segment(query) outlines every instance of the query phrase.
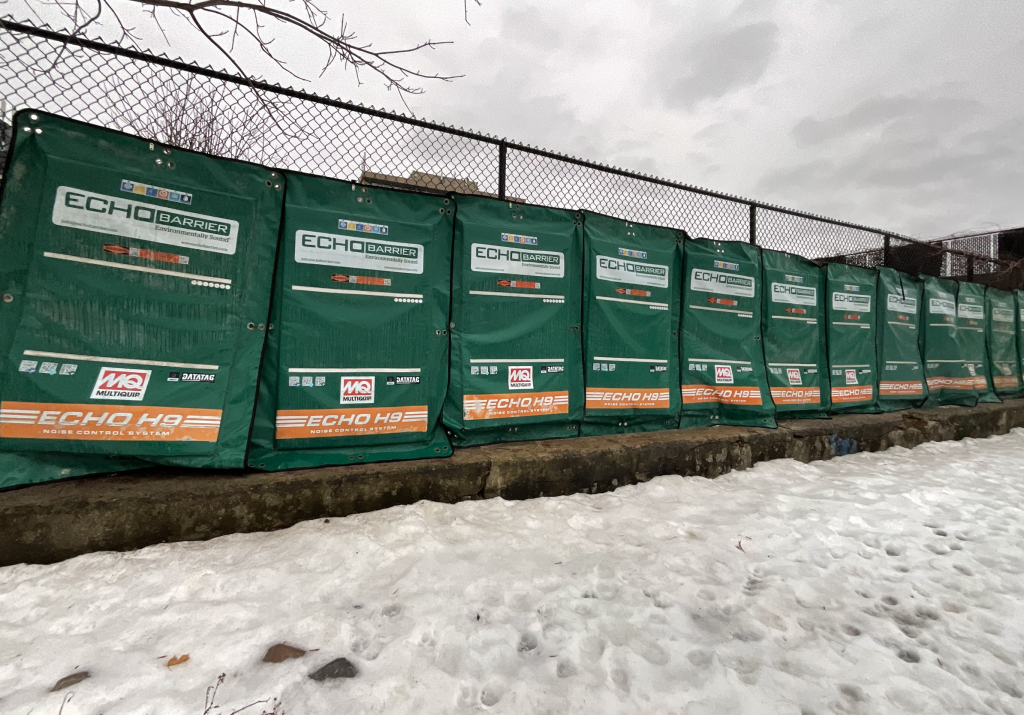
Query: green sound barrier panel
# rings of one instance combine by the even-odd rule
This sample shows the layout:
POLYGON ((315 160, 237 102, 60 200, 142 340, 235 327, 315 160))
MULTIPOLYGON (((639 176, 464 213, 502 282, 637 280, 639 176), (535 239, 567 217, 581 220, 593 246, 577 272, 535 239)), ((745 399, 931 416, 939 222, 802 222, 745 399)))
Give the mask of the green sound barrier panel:
POLYGON ((684 260, 683 317, 680 337, 682 410, 680 427, 724 424, 775 427, 775 410, 770 398, 761 340, 762 278, 760 252, 756 247, 745 243, 697 239, 684 241, 684 260))
POLYGON ((827 267, 827 298, 828 342, 832 406, 832 413, 868 413, 877 411, 877 391, 876 316, 878 273, 874 270, 831 262, 827 267))
POLYGON ((826 416, 831 403, 828 374, 824 301, 825 270, 804 258, 783 252, 762 250, 763 278, 763 295, 762 332, 768 382, 778 418, 818 418, 826 416))
POLYGON ((883 266, 879 270, 877 313, 877 346, 879 377, 878 404, 880 411, 891 411, 919 407, 926 398, 926 386, 921 352, 922 330, 921 322, 923 287, 919 279, 883 266))
POLYGON ((15 117, 16 135, 0 208, 0 290, 11 298, 0 304, 0 486, 155 463, 190 467, 233 468, 243 467, 269 307, 271 282, 285 180, 270 169, 164 147, 138 138, 33 111, 21 111, 15 117))
POLYGON ((471 196, 458 196, 452 274, 451 362, 450 385, 443 412, 444 423, 456 446, 520 440, 578 436, 583 410, 581 319, 583 216, 575 212, 471 196))
POLYGON ((448 198, 373 188, 323 178, 289 174, 272 315, 248 465, 267 470, 451 455, 451 448, 439 421, 448 380, 450 268, 454 202, 448 198))
POLYGON ((923 355, 928 391, 928 397, 924 406, 930 407, 950 404, 972 406, 976 404, 978 397, 976 376, 968 367, 967 347, 964 340, 964 332, 960 330, 957 307, 958 282, 923 275, 924 295, 924 332, 923 355))
POLYGON ((678 425, 680 407, 678 349, 681 261, 684 232, 628 222, 588 212, 585 216, 584 315, 584 372, 586 387, 585 416, 581 434, 589 435, 671 429, 678 425))

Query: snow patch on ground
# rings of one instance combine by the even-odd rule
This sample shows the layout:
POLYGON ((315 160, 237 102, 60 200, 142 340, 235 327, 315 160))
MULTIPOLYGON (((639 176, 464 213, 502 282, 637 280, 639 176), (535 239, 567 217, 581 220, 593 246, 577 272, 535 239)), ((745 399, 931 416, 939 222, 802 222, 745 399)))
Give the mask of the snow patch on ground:
POLYGON ((807 464, 782 459, 716 479, 665 477, 610 493, 512 502, 493 500, 447 505, 426 502, 348 518, 309 522, 275 533, 230 536, 207 542, 161 545, 126 554, 92 554, 51 566, 0 568, 0 712, 55 715, 69 692, 63 715, 201 714, 207 687, 226 673, 217 701, 222 715, 255 700, 276 697, 290 715, 350 713, 588 713, 759 714, 1024 712, 1024 430, 1003 437, 938 443, 807 464), (307 675, 337 657, 346 657, 360 669, 355 679, 314 682, 307 675), (259 662, 268 647, 280 641, 316 651, 276 665, 259 662), (92 677, 61 692, 48 693, 55 681, 78 670, 88 669, 92 677), (190 660, 169 670, 166 658, 184 654, 190 660))

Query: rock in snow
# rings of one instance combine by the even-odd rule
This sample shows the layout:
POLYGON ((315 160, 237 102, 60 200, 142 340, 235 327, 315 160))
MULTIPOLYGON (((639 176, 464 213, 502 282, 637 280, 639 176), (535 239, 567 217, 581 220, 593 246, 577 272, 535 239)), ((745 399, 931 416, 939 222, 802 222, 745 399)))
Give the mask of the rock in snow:
POLYGON ((358 671, 354 665, 346 658, 337 658, 321 668, 309 675, 309 678, 316 681, 322 681, 330 679, 347 678, 353 678, 358 675, 358 671))
POLYGON ((806 465, 783 459, 712 480, 668 476, 608 493, 511 502, 495 499, 450 505, 424 502, 368 514, 308 522, 273 533, 232 535, 205 542, 162 544, 131 553, 95 553, 52 565, 0 567, 0 714, 56 715, 70 692, 63 715, 195 715, 202 712, 208 689, 227 673, 216 694, 218 713, 270 711, 300 715, 413 715, 456 712, 682 715, 768 715, 1024 713, 1024 430, 1009 435, 849 456, 806 465), (318 655, 269 666, 259 662, 269 643, 299 643, 318 655), (83 663, 93 672, 86 686, 50 694, 51 685, 83 663), (168 669, 159 657, 188 652, 189 665, 168 669), (359 673, 343 683, 313 682, 310 671, 318 675, 359 673))

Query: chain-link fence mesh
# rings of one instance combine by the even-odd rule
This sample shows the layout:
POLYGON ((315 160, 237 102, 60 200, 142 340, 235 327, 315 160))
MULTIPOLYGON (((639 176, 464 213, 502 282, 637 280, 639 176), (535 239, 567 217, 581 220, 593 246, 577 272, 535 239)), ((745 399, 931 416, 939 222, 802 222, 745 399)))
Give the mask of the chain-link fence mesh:
MULTIPOLYGON (((4 20, 0 22, 0 97, 9 109, 33 108, 140 136, 160 143, 279 168, 376 185, 429 191, 481 194, 512 201, 598 212, 633 221, 684 229, 692 236, 752 242, 765 248, 792 252, 821 262, 836 261, 867 267, 887 265, 912 274, 940 275, 1010 288, 1024 287, 1024 237, 1009 231, 926 243, 867 227, 764 204, 588 162, 496 138, 287 89, 129 48, 73 38, 45 28, 4 20)), ((9 142, 9 114, 0 120, 0 158, 9 142)))

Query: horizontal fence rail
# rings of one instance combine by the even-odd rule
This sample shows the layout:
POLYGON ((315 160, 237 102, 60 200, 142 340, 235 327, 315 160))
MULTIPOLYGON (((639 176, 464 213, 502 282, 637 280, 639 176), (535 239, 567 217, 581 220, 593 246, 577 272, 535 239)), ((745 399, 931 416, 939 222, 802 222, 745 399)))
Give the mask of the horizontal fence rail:
MULTIPOLYGON (((888 266, 910 273, 975 280, 1006 289, 1024 287, 1024 239, 1009 231, 923 242, 892 232, 781 207, 587 161, 500 138, 312 94, 123 46, 102 43, 7 18, 0 20, 0 96, 10 108, 34 108, 182 148, 289 170, 375 185, 429 192, 480 194, 499 199, 598 212, 628 220, 686 230, 692 236, 751 243, 821 261, 832 261, 867 267, 888 266)), ((10 141, 9 126, 0 119, 0 146, 10 141)))

